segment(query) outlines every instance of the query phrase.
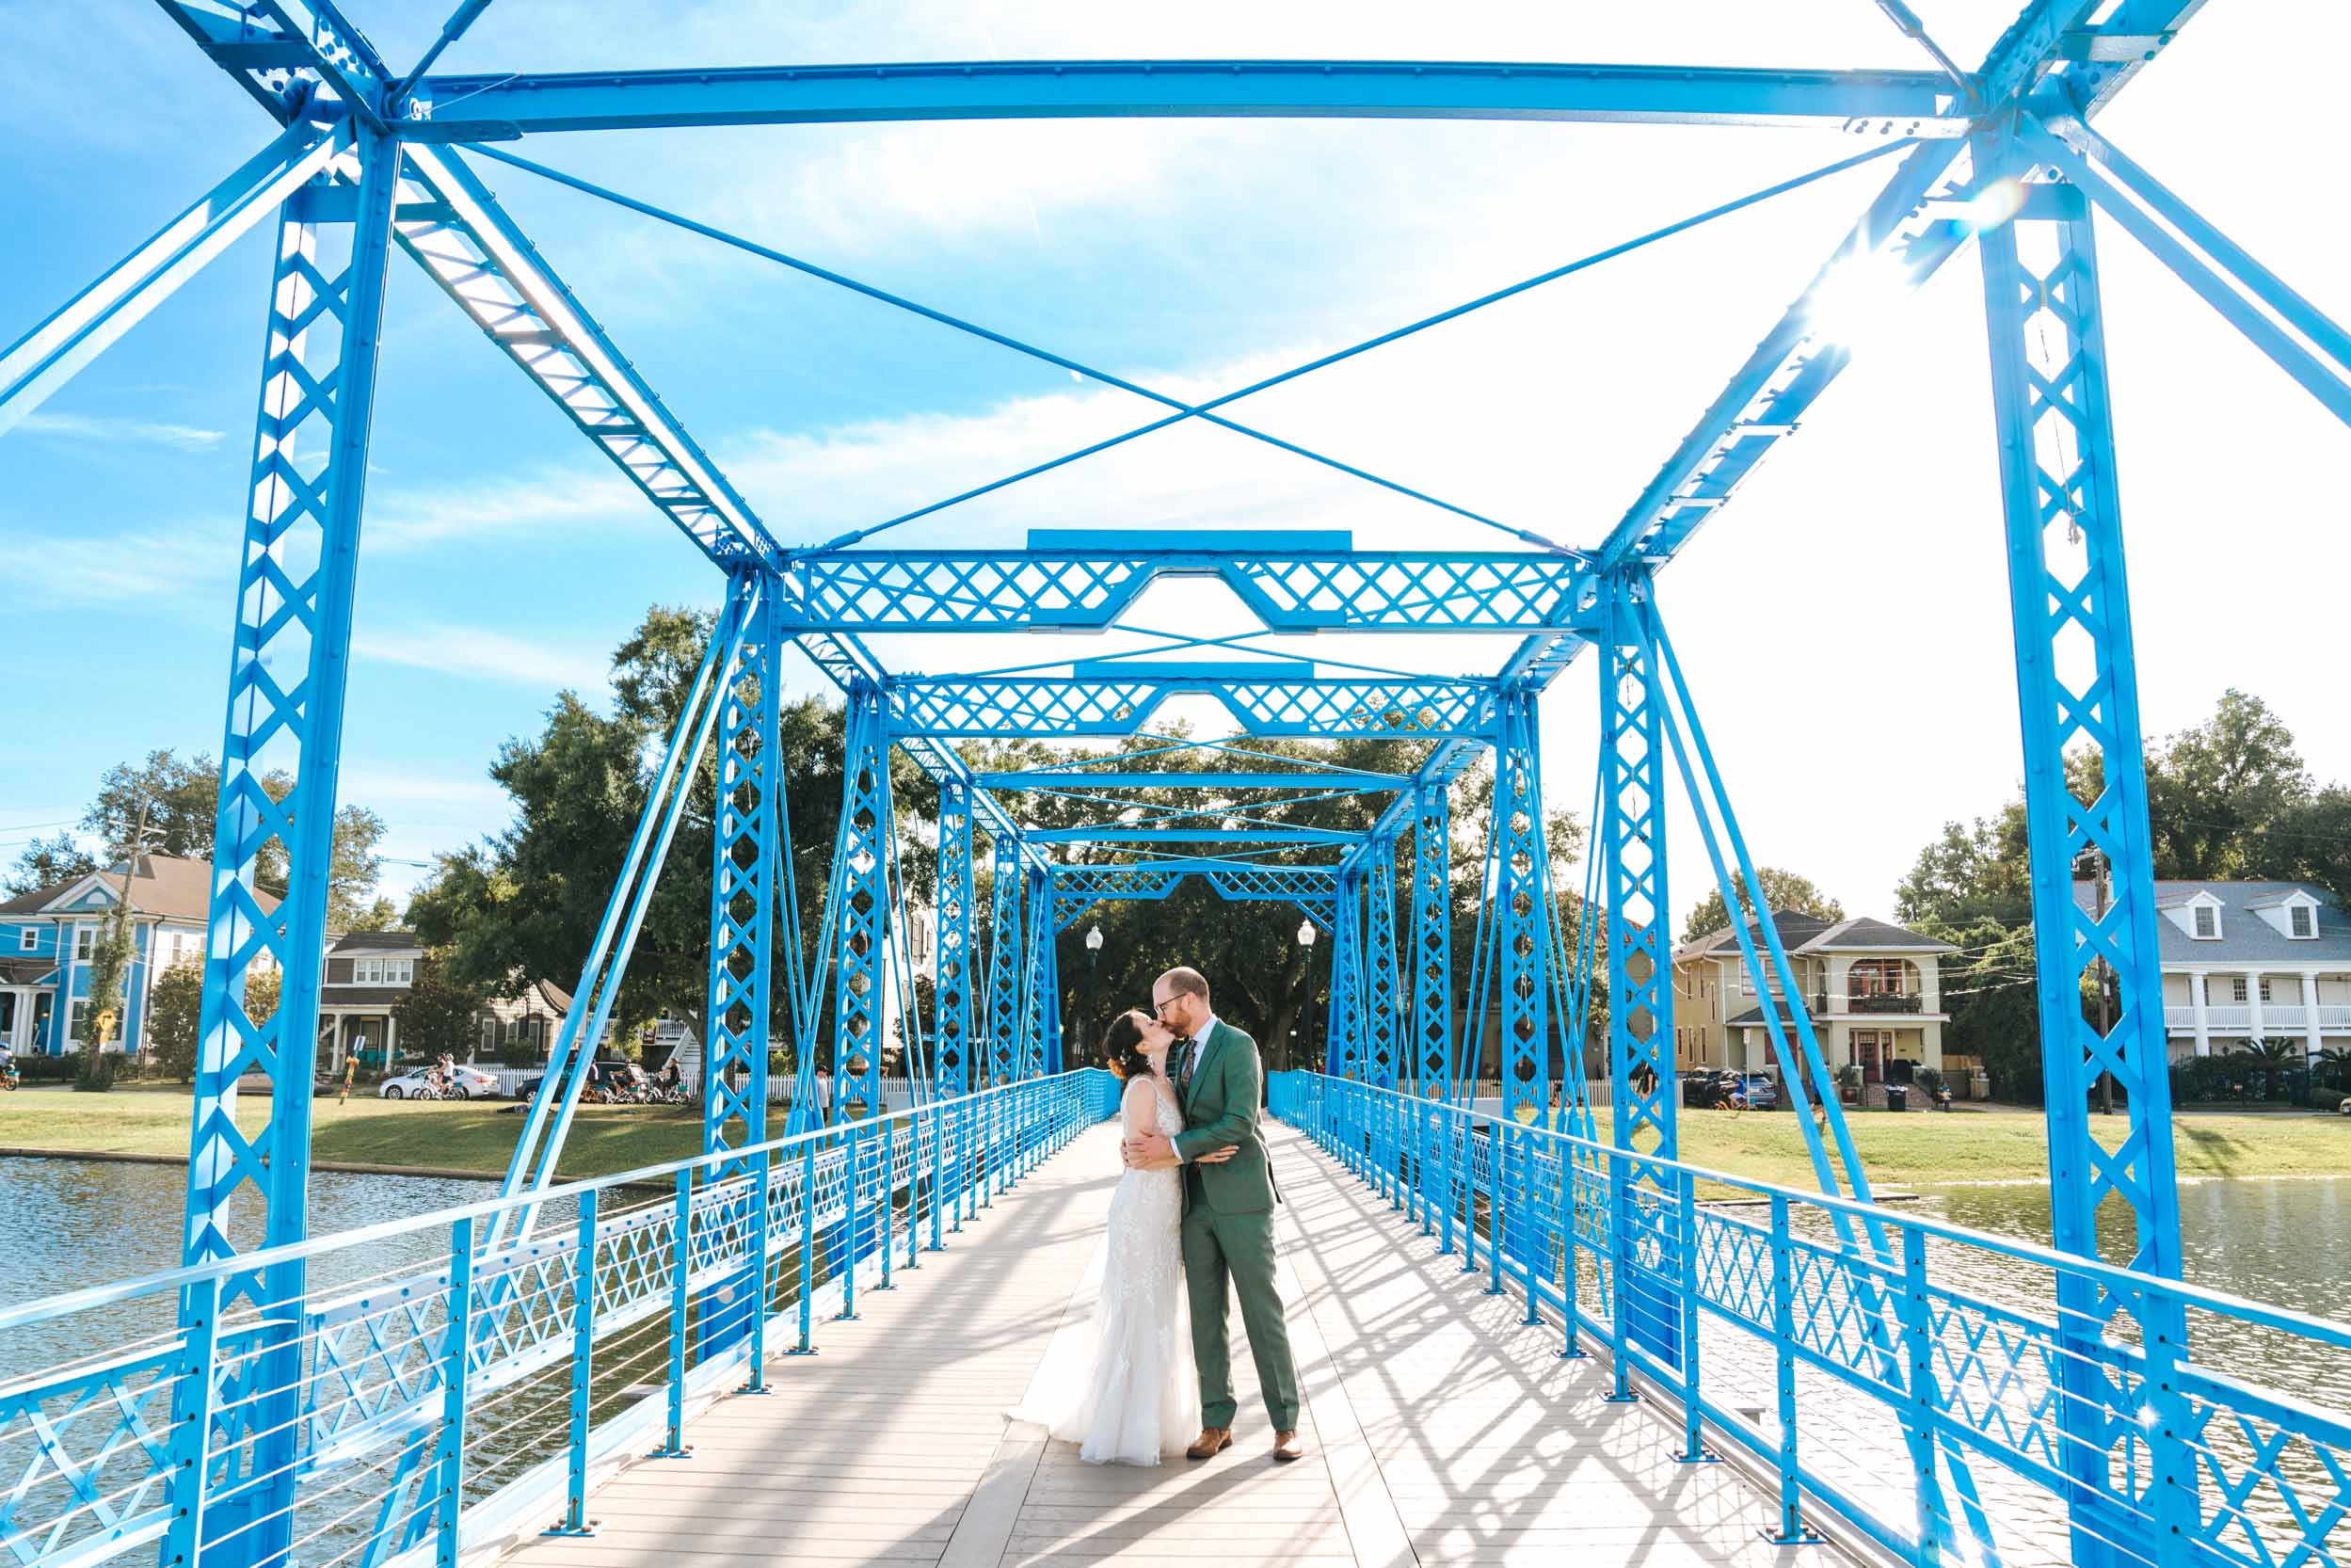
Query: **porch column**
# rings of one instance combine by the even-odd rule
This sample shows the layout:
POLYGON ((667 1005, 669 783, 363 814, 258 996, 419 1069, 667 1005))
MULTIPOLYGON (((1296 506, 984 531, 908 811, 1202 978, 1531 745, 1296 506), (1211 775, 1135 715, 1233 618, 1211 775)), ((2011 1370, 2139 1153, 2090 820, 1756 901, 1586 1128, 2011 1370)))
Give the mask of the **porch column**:
POLYGON ((2245 974, 2248 1009, 2247 1040, 2263 1038, 2263 1020, 2259 971, 2247 969, 2245 974))
POLYGON ((397 1028, 396 1016, 388 1010, 385 1016, 386 1028, 385 1049, 385 1064, 388 1072, 395 1058, 397 1028))
POLYGON ((2306 1050, 2306 1061, 2313 1060, 2322 1048, 2322 1034, 2319 1022, 2317 975, 2315 971, 2306 970, 2300 976, 2301 993, 2305 1017, 2304 1034, 2306 1050))
POLYGON ((2208 1008, 2207 975, 2201 971, 2192 971, 2189 976, 2195 1055, 2207 1058, 2211 1053, 2211 1045, 2208 1008))

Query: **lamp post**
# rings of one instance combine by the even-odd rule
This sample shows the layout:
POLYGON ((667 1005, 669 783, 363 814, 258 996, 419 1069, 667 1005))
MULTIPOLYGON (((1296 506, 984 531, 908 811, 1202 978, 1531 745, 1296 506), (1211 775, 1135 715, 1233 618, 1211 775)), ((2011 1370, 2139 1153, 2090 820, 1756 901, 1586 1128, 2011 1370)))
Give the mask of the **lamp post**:
MULTIPOLYGON (((1302 1009, 1300 1031, 1311 1054, 1313 1048, 1312 1013, 1315 992, 1312 953, 1319 934, 1312 918, 1303 919, 1295 934, 1295 940, 1303 952, 1305 960, 1304 998, 1302 1009)), ((1290 1048, 1286 1041, 1285 1046, 1285 1069, 1294 1068, 1290 1048)))
MULTIPOLYGON (((1098 923, 1090 927, 1084 938, 1084 945, 1088 953, 1089 963, 1088 1005, 1098 1005, 1098 954, 1105 941, 1098 923)), ((1081 1018, 1079 1033, 1081 1056, 1084 1048, 1081 1018)))

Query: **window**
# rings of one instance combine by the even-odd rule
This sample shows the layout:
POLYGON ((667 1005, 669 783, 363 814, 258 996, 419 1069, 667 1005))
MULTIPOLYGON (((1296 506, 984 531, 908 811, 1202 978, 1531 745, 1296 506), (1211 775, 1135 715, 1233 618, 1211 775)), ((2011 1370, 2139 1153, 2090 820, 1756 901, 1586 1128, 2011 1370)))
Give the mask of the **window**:
POLYGON ((2291 937, 2300 939, 2315 938, 2315 911, 2310 904, 2296 904, 2289 908, 2289 934, 2291 937))
POLYGON ((1909 994, 1907 962, 1899 959, 1861 959, 1853 962, 1848 971, 1848 997, 1885 996, 1901 996, 1909 994))
POLYGON ((2197 904, 2194 910, 2194 936, 2199 939, 2219 939, 2218 909, 2211 904, 2197 904))
POLYGON ((362 958, 354 961, 353 983, 361 984, 406 985, 411 984, 413 960, 406 959, 362 958))
MULTIPOLYGON (((2246 979, 2242 976, 2231 979, 2231 1000, 2237 1003, 2246 1003, 2248 999, 2248 990, 2246 979)), ((2260 980, 2259 992, 2261 1000, 2267 1004, 2272 999, 2270 979, 2265 976, 2260 980)))
POLYGON ((69 1012, 67 1037, 69 1041, 79 1041, 83 1036, 88 1009, 90 1004, 88 999, 77 999, 72 1001, 69 1012))
POLYGON ((411 984, 413 961, 408 959, 386 959, 384 963, 384 984, 395 985, 407 985, 411 984))
POLYGON ((77 925, 75 929, 73 955, 76 962, 87 963, 92 959, 96 933, 94 928, 87 925, 77 925))
POLYGON ((20 929, 19 935, 20 952, 35 952, 39 945, 39 932, 37 928, 29 925, 20 929))

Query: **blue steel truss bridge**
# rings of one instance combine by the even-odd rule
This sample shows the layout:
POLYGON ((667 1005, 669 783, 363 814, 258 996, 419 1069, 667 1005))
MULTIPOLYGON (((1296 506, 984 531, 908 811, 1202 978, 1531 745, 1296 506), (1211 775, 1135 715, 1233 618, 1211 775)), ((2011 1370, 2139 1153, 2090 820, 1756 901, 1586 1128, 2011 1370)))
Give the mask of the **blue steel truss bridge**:
POLYGON ((2305 1568, 2351 1556, 2351 1416, 2247 1373, 2228 1349, 2266 1335, 2314 1359, 2351 1352, 2351 1328, 2183 1284, 2145 776, 2097 255, 2101 233, 2141 246, 2329 412, 2351 422, 2351 337, 2101 133, 2100 112, 2165 50, 2194 48, 2199 0, 2034 0, 1974 66, 1953 58, 1900 0, 1877 0, 1919 66, 1873 71, 1332 59, 999 61, 463 75, 437 69, 489 5, 464 0, 420 59, 397 67, 329 0, 156 0, 255 107, 253 156, 0 355, 3 434, 245 233, 271 234, 260 395, 235 600, 181 1269, 0 1310, 0 1334, 62 1324, 98 1351, 0 1385, 0 1561, 37 1567, 458 1564, 516 1549, 567 1566, 747 1557, 1003 1562, 1213 1555, 1273 1560, 2039 1562, 2305 1568), (1848 365, 1840 302, 1898 300, 1953 264, 1981 273, 2023 753, 2055 1233, 2047 1248, 1977 1235, 1878 1205, 1802 1002, 1764 1021, 1817 1179, 1801 1192, 1688 1165, 1677 1141, 1665 802, 1678 787, 1697 820, 1703 880, 1766 913, 1737 942, 1757 994, 1802 996, 1653 587, 1848 365), (386 278, 413 264, 714 569, 719 615, 497 1198, 342 1237, 308 1230, 311 1069, 386 278), (567 136, 677 127, 1105 118, 1511 119, 1853 134, 1852 154, 1210 398, 1182 397, 564 170, 567 136), (1053 1216, 1097 1214, 1110 1080, 1064 1060, 1059 938, 1103 900, 1160 900, 1191 882, 1328 935, 1334 984, 1318 1064, 1270 1084, 1320 1460, 1299 1483, 1090 1480, 1003 1421, 1003 1377, 1046 1357, 1079 1272, 1053 1216), (798 539, 764 521, 495 198, 488 171, 552 182, 1151 403, 1152 418, 1075 451, 832 537, 798 539), (1802 186, 1866 167, 1879 192, 1605 534, 1556 540, 1259 427, 1245 400, 1802 186), (1018 543, 913 549, 904 526, 1186 424, 1209 425, 1422 509, 1446 548, 1367 550, 1342 530, 1032 530, 1018 543), (559 1185, 554 1167, 695 777, 716 767, 702 1155, 624 1179, 559 1185), (847 712, 846 781, 818 926, 802 928, 777 735, 788 653, 837 685, 847 712), (1544 697, 1580 664, 1595 674, 1592 853, 1581 890, 1555 886, 1541 765, 1544 697), (1166 579, 1211 581, 1256 627, 1128 650, 987 633, 1104 633, 1166 579), (919 996, 893 755, 937 786, 936 962, 919 996), (1472 768, 1492 772, 1470 973, 1453 965, 1454 801, 1472 768), (769 1042, 825 1038, 841 1076, 820 1108, 804 1048, 789 1122, 770 1126, 769 1042), (1397 669, 1351 656, 1366 644, 1507 648, 1470 674, 1397 669), (993 666, 918 673, 884 663, 878 645, 1012 648, 993 666), (1319 764, 1268 741, 1400 742, 1394 771, 1319 764), (1344 794, 1372 803, 1360 832, 1297 826, 1285 806, 1344 794), (1019 771, 973 766, 977 742, 1094 743, 1019 771), (2125 1135, 2093 1138, 2086 1100, 2102 1076, 2120 1087, 2125 1135), (2094 1025, 2078 1000, 2091 965, 2112 971, 2119 1009, 2094 1025), (1169 702, 1213 705, 1228 733, 1162 732, 1169 702), (1080 826, 1037 824, 1040 792, 1091 803, 1080 826), (285 984, 259 1013, 242 982, 265 963, 285 984), (885 1103, 884 1055, 904 1062, 912 1103, 885 1103), (2110 880, 2103 910, 2072 896, 2086 864, 2110 880), (1606 1093, 1588 1080, 1583 1040, 1603 1034, 1606 1093), (270 906, 255 874, 281 858, 289 884, 270 906))

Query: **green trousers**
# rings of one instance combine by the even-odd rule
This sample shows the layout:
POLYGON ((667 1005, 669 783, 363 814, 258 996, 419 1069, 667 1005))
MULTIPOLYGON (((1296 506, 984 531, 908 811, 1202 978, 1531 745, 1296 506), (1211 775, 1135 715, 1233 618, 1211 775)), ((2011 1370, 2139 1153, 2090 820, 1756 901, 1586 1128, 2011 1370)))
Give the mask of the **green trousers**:
POLYGON ((1238 1298, 1269 1416, 1276 1432, 1297 1430, 1300 1406, 1298 1384, 1276 1280, 1271 1211, 1221 1214, 1202 1200, 1195 1187, 1181 1224, 1181 1244, 1205 1426, 1230 1427, 1236 1414, 1229 1339, 1227 1281, 1238 1298))

